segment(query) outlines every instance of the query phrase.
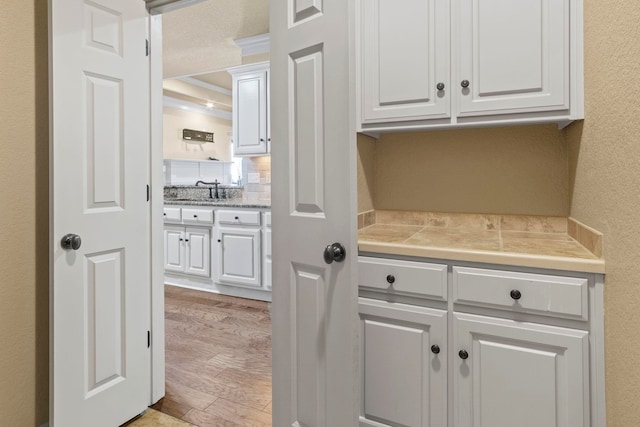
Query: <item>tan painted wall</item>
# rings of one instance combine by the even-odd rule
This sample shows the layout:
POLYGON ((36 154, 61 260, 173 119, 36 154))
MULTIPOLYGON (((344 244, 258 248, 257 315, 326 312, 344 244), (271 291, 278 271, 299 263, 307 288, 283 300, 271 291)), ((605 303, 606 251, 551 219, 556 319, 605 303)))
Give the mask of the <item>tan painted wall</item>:
POLYGON ((640 425, 640 363, 640 244, 640 103, 640 8, 637 0, 614 0, 609 2, 585 1, 585 82, 586 112, 583 124, 573 125, 568 129, 571 206, 571 215, 580 221, 602 231, 604 235, 607 274, 605 284, 606 378, 608 427, 628 427, 640 425))
POLYGON ((163 108, 163 157, 167 159, 187 159, 206 160, 210 157, 214 157, 224 161, 231 161, 231 144, 228 132, 231 132, 231 121, 198 113, 186 111, 175 108, 163 108), (184 128, 210 132, 214 133, 214 143, 200 143, 188 142, 182 139, 182 132, 184 128))
POLYGON ((365 135, 359 134, 357 138, 358 158, 357 172, 358 186, 358 213, 365 212, 374 209, 374 205, 373 198, 375 190, 375 184, 376 162, 375 156, 376 152, 376 140, 365 135))
POLYGON ((565 134, 554 125, 511 127, 423 132, 419 133, 383 134, 376 145, 375 162, 374 204, 377 209, 421 210, 449 212, 558 215, 568 215, 567 147, 565 134))
POLYGON ((3 2, 0 13, 0 127, 3 136, 0 142, 0 237, 0 334, 0 426, 38 426, 48 420, 48 127, 47 2, 43 0, 3 2))

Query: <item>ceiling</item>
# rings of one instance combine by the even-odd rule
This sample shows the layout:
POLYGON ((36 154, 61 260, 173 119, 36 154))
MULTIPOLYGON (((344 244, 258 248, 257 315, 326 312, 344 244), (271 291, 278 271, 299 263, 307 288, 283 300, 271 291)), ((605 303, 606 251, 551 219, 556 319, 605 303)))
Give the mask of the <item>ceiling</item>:
POLYGON ((232 77, 225 69, 245 63, 267 60, 269 54, 257 55, 242 58, 242 49, 235 44, 234 40, 269 33, 269 0, 207 0, 194 5, 163 14, 163 49, 164 95, 171 98, 171 106, 177 106, 176 102, 188 102, 186 109, 208 108, 199 112, 216 110, 229 114, 232 102, 231 97, 232 77))

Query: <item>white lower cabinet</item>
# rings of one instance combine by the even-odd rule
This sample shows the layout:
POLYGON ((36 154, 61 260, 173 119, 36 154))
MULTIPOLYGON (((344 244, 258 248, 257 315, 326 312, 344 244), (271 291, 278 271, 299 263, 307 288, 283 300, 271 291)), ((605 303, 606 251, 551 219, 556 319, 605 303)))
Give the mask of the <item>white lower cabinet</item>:
POLYGON ((359 304, 363 355, 362 364, 362 408, 360 426, 383 426, 438 427, 445 426, 447 418, 447 311, 361 298, 359 304))
POLYGON ((420 262, 361 256, 359 260, 360 299, 359 304, 362 346, 362 398, 360 426, 387 427, 471 427, 605 427, 602 275, 578 272, 551 274, 546 270, 528 272, 493 268, 483 264, 459 266, 454 262, 435 264, 425 258, 425 270, 418 269, 420 262), (447 281, 448 293, 433 292, 442 282, 441 275, 431 273, 440 265, 450 272, 447 281), (386 279, 388 287, 380 285, 386 279))
POLYGON ((217 237, 218 250, 216 276, 217 282, 225 284, 244 285, 256 287, 261 287, 260 266, 260 228, 244 228, 219 226, 217 237))
POLYGON ((206 277, 210 277, 211 256, 210 253, 211 242, 210 237, 210 228, 198 227, 189 227, 169 225, 165 225, 164 236, 165 270, 173 272, 189 274, 206 277))
POLYGON ((454 346, 454 362, 452 366, 454 382, 454 426, 501 427, 564 427, 589 426, 589 333, 584 331, 460 313, 453 313, 454 346))

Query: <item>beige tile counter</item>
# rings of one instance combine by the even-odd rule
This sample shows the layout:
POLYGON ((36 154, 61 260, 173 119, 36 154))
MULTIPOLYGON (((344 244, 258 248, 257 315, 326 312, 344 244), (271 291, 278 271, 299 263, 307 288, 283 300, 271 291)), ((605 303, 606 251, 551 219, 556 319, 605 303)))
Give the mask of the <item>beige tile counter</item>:
POLYGON ((358 221, 360 226, 358 238, 360 252, 372 252, 384 254, 425 257, 530 267, 604 273, 605 265, 602 255, 602 235, 570 218, 534 216, 466 214, 376 210, 361 214, 358 221))

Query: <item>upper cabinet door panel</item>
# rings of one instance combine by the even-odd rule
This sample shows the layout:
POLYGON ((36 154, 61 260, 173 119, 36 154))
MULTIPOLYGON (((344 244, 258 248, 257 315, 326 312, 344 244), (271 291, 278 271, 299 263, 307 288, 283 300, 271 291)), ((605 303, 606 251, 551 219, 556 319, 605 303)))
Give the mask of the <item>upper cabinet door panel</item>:
POLYGON ((234 79, 234 94, 233 129, 235 148, 235 154, 265 154, 267 150, 267 94, 267 70, 239 76, 234 79))
POLYGON ((362 0, 362 30, 361 34, 362 66, 362 115, 363 123, 370 123, 411 119, 416 120, 450 116, 449 96, 444 96, 449 87, 449 57, 450 48, 449 35, 450 23, 449 1, 435 0, 362 0), (438 82, 446 85, 444 90, 437 90, 438 82))
POLYGON ((458 19, 455 20, 459 37, 458 60, 458 73, 455 83, 459 101, 458 116, 469 116, 489 114, 514 113, 569 109, 570 15, 569 0, 459 0, 458 19), (461 83, 468 80, 468 88, 461 83))

